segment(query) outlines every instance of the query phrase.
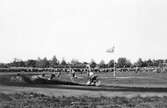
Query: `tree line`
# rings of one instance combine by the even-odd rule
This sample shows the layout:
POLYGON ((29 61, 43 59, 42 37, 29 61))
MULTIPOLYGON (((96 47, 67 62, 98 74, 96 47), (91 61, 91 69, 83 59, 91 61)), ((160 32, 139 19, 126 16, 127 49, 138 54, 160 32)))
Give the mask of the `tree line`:
POLYGON ((60 67, 67 68, 71 67, 78 68, 86 68, 84 67, 88 64, 90 64, 91 68, 97 68, 95 67, 104 68, 113 68, 114 66, 114 65, 118 68, 122 68, 139 67, 159 67, 164 66, 167 62, 167 58, 166 60, 160 59, 155 60, 153 59, 143 60, 140 58, 134 63, 133 63, 128 59, 125 57, 121 57, 116 60, 118 61, 115 61, 112 59, 107 63, 106 64, 104 60, 102 60, 98 63, 94 60, 92 58, 91 62, 81 62, 78 60, 74 59, 69 62, 68 62, 64 59, 60 61, 61 60, 58 60, 56 56, 53 56, 52 59, 47 59, 45 56, 44 58, 30 59, 25 61, 18 59, 15 58, 12 62, 8 63, 0 63, 0 68, 18 67, 28 67, 45 68, 62 68, 60 67))

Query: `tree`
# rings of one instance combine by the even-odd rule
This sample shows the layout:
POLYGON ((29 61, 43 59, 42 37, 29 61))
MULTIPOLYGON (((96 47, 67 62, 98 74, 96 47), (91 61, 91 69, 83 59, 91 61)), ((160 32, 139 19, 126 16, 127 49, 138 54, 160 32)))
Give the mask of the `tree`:
POLYGON ((42 67, 47 68, 49 67, 49 62, 45 56, 44 59, 42 61, 42 67))
POLYGON ((25 67, 25 65, 24 61, 16 58, 14 58, 14 60, 11 64, 12 66, 17 67, 25 67))
POLYGON ((108 63, 108 66, 109 68, 114 67, 114 60, 110 60, 108 63))
POLYGON ((72 65, 77 65, 82 64, 76 59, 72 59, 71 62, 72 65))
POLYGON ((122 58, 118 58, 117 65, 117 67, 122 68, 126 67, 130 67, 131 66, 131 62, 124 57, 120 57, 122 58))
POLYGON ((53 56, 52 60, 50 61, 50 65, 51 67, 55 67, 60 64, 59 63, 59 62, 57 58, 55 57, 57 56, 53 56))
POLYGON ((135 66, 140 67, 144 67, 144 63, 142 59, 140 57, 137 62, 136 61, 135 66))
POLYGON ((26 66, 24 61, 20 60, 22 61, 18 61, 17 64, 18 67, 25 67, 26 66))
POLYGON ((106 66, 105 62, 103 61, 105 60, 101 60, 99 64, 100 69, 101 68, 105 68, 106 66))
POLYGON ((61 61, 61 65, 67 65, 67 63, 64 59, 61 61))
POLYGON ((97 65, 97 63, 92 59, 91 58, 90 66, 91 68, 95 68, 97 65))
POLYGON ((41 64, 42 60, 39 56, 38 59, 36 61, 36 67, 37 67, 41 68, 42 66, 42 62, 41 64))
POLYGON ((27 67, 36 67, 36 60, 33 60, 31 59, 27 61, 26 64, 27 67))
POLYGON ((126 67, 132 67, 133 66, 130 60, 127 60, 126 65, 126 67))
POLYGON ((162 67, 164 62, 164 60, 160 59, 158 59, 157 62, 158 62, 158 66, 162 67))
POLYGON ((7 64, 3 63, 0 63, 0 68, 8 68, 7 64))
POLYGON ((146 61, 147 68, 148 67, 153 66, 153 61, 150 59, 146 61))
POLYGON ((49 63, 49 62, 46 57, 42 59, 40 58, 39 57, 37 61, 36 62, 36 67, 44 68, 48 68, 50 64, 49 63))

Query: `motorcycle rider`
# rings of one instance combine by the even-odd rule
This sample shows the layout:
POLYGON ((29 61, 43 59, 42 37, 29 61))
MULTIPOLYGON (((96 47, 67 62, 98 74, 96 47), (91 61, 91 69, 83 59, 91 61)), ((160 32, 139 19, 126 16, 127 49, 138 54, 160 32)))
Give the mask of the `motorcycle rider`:
POLYGON ((98 76, 94 74, 94 73, 91 69, 90 65, 87 65, 88 73, 87 72, 88 76, 88 80, 87 85, 96 85, 97 81, 97 78, 98 76))

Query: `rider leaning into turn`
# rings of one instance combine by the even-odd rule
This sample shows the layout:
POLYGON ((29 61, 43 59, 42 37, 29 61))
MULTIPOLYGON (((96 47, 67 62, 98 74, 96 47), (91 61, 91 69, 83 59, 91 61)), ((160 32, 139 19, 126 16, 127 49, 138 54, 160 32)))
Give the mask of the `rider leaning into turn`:
POLYGON ((90 85, 95 85, 95 84, 97 80, 97 75, 95 75, 93 71, 91 69, 90 65, 87 66, 88 70, 88 74, 87 72, 88 76, 88 80, 87 84, 90 85))

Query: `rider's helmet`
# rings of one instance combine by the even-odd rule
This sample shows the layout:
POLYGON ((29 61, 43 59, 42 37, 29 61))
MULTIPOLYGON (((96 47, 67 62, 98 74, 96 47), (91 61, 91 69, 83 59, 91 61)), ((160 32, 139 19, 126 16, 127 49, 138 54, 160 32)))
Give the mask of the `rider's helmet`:
POLYGON ((91 66, 88 64, 87 63, 86 68, 90 71, 91 70, 91 66))

